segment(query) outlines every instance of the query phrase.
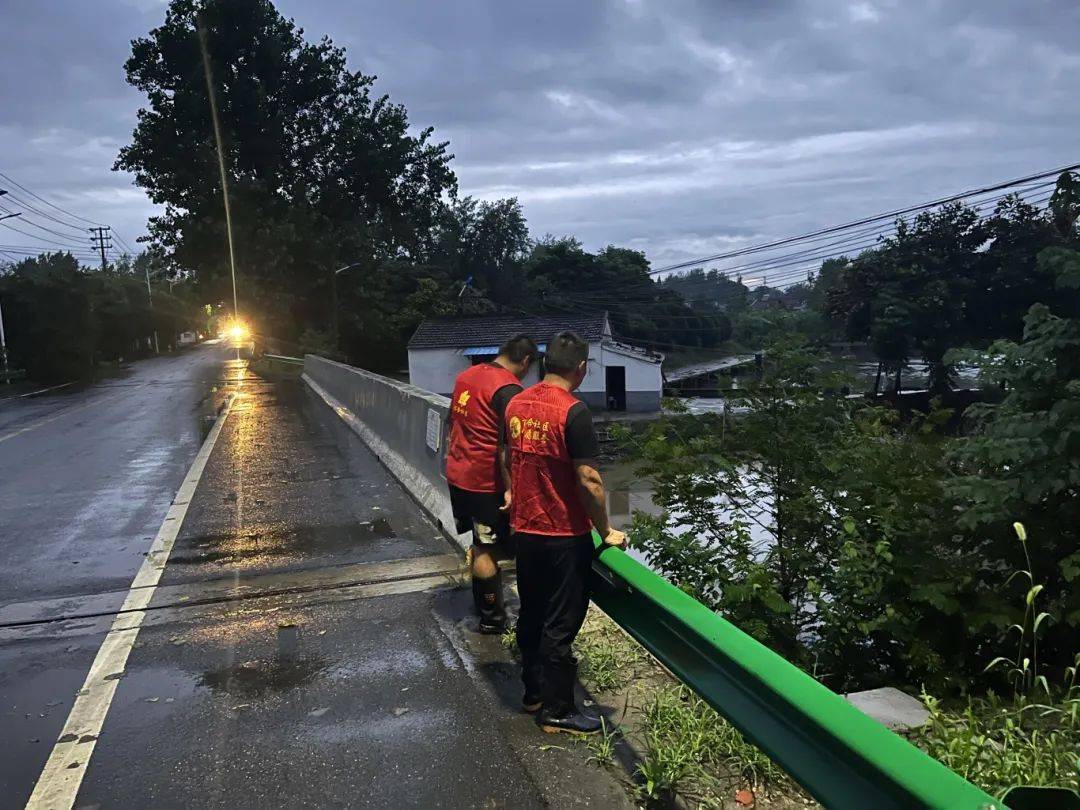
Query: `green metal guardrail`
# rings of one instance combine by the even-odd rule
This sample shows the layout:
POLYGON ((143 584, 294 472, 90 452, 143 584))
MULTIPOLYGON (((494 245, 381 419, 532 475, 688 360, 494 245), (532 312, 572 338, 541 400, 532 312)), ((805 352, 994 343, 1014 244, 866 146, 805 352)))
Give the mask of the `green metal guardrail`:
POLYGON ((597 605, 669 669, 791 775, 811 795, 828 808, 905 808, 941 808, 945 810, 991 810, 1006 806, 863 713, 835 693, 618 549, 602 549, 593 567, 600 580, 592 596, 597 605))

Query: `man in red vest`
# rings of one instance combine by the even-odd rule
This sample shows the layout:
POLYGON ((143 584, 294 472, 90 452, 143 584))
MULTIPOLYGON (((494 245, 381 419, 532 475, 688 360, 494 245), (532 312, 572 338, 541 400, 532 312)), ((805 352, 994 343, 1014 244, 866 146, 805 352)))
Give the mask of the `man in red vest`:
POLYGON ((501 427, 506 406, 511 398, 522 391, 520 380, 525 376, 538 352, 535 342, 526 335, 517 335, 503 343, 494 361, 473 366, 458 374, 452 395, 450 414, 450 435, 447 453, 446 472, 453 512, 459 532, 472 531, 471 568, 473 595, 480 618, 479 628, 482 633, 503 633, 506 621, 498 559, 510 555, 508 517, 506 511, 508 501, 498 459, 501 427))
POLYGON ((601 729, 600 720, 579 710, 575 704, 576 661, 570 648, 585 618, 590 596, 590 573, 594 550, 591 531, 594 527, 607 545, 625 546, 625 534, 610 527, 602 479, 597 470, 598 443, 589 409, 572 394, 587 374, 588 344, 574 332, 560 332, 547 344, 544 361, 545 374, 542 381, 512 399, 505 412, 507 452, 501 456, 511 482, 511 522, 517 545, 517 576, 520 604, 517 638, 522 660, 524 689, 523 709, 538 713, 537 722, 546 732, 595 733, 601 729))

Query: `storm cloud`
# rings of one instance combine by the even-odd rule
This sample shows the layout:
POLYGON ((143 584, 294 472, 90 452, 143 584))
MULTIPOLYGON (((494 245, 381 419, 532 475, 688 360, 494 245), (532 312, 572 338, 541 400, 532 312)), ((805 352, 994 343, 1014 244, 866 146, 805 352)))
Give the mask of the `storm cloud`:
MULTIPOLYGON (((656 265, 780 237, 1076 161, 1080 112, 1074 95, 1080 76, 1080 6, 1074 2, 839 2, 620 0, 530 3, 471 0, 450 3, 361 0, 281 0, 277 5, 313 38, 328 34, 348 51, 351 68, 379 75, 377 89, 406 105, 416 128, 433 125, 439 138, 450 141, 462 194, 520 198, 534 234, 576 235, 591 249, 611 243, 642 249, 656 265)), ((162 21, 165 4, 154 0, 0 0, 0 170, 75 213, 111 224, 128 242, 145 233, 145 219, 155 209, 127 175, 110 171, 117 151, 128 139, 142 98, 124 83, 122 66, 131 41, 162 21)), ((0 234, 0 244, 35 244, 11 231, 0 234)))

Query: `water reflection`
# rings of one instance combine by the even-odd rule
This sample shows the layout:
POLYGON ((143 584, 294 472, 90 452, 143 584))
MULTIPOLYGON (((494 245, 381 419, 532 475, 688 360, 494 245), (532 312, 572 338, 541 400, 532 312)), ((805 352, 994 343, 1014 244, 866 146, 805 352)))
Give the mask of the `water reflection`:
POLYGON ((312 681, 326 666, 325 660, 317 655, 304 655, 301 642, 301 629, 297 624, 287 622, 278 624, 276 636, 276 648, 273 657, 246 661, 203 672, 201 684, 215 690, 224 691, 234 696, 247 697, 260 696, 270 692, 283 692, 312 681))
MULTIPOLYGON (((635 511, 658 517, 665 515, 665 510, 653 500, 653 483, 636 472, 637 464, 630 460, 622 460, 605 465, 603 471, 610 521, 615 528, 626 530, 631 526, 635 511)), ((717 494, 710 500, 718 518, 723 522, 737 522, 744 525, 754 554, 762 556, 776 542, 771 529, 772 497, 769 491, 757 491, 749 503, 735 507, 724 495, 717 494)), ((672 531, 677 535, 690 530, 690 526, 679 522, 679 514, 668 516, 672 531)), ((640 552, 630 548, 629 553, 641 563, 648 564, 640 552)))

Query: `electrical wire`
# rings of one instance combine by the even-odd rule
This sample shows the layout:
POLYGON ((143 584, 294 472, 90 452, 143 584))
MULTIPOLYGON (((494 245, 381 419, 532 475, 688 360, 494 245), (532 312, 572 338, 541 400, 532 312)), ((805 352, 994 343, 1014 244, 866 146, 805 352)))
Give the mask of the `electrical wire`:
MULTIPOLYGON (((818 268, 821 261, 851 255, 854 251, 874 248, 883 242, 887 231, 895 232, 896 224, 888 226, 876 226, 874 230, 881 233, 877 239, 859 242, 855 235, 833 240, 827 244, 808 249, 723 268, 713 268, 709 271, 726 278, 731 278, 748 273, 764 276, 773 275, 772 271, 794 268, 777 274, 785 284, 792 284, 807 280, 808 273, 818 268)), ((1012 192, 969 206, 978 213, 992 207, 992 211, 981 216, 983 221, 994 215, 998 205, 1002 200, 1015 195, 1023 202, 1030 205, 1038 205, 1049 199, 1054 191, 1044 191, 1026 198, 1022 195, 1053 184, 1042 183, 1030 186, 1020 193, 1012 192)), ((575 292, 575 299, 588 300, 595 304, 624 305, 634 300, 641 301, 615 287, 586 287, 581 288, 584 292, 575 292), (610 293, 612 297, 603 298, 605 292, 610 293)), ((669 276, 659 280, 659 284, 670 283, 670 289, 680 292, 686 284, 667 281, 680 276, 669 276)), ((705 279, 698 283, 706 288, 715 284, 705 279)), ((775 283, 768 286, 776 287, 775 283)))
POLYGON ((68 216, 85 223, 96 226, 101 226, 103 224, 80 216, 53 203, 24 186, 16 181, 8 175, 0 171, 0 177, 46 205, 68 216))
POLYGON ((42 210, 31 203, 16 192, 10 189, 4 189, 8 192, 3 197, 3 198, 53 223, 78 232, 85 232, 87 229, 83 225, 66 221, 56 217, 48 212, 42 210))
POLYGON ((32 239, 49 244, 66 248, 72 247, 71 242, 63 243, 27 232, 15 227, 6 221, 0 221, 0 225, 22 235, 26 236, 32 239))
MULTIPOLYGON (((18 218, 19 223, 24 223, 50 234, 66 239, 89 239, 85 232, 81 232, 76 235, 61 232, 47 226, 42 225, 36 222, 30 217, 23 215, 18 218)), ((16 213, 11 209, 0 204, 0 210, 9 213, 16 213)), ((26 212, 17 212, 23 214, 26 212)))
POLYGON ((650 271, 652 275, 698 266, 703 263, 742 256, 806 240, 810 238, 832 234, 853 228, 922 211, 955 202, 1026 184, 1080 168, 1080 162, 1055 169, 941 198, 920 204, 862 218, 838 225, 820 229, 806 233, 765 243, 670 265, 650 271))

